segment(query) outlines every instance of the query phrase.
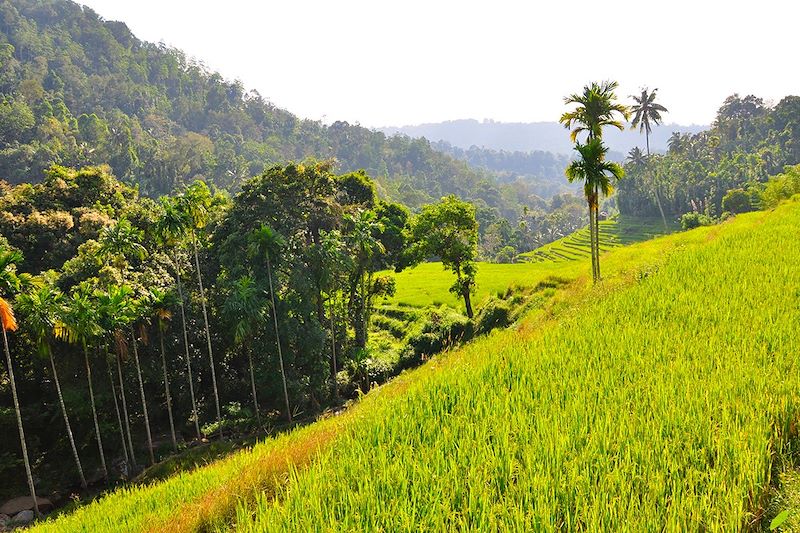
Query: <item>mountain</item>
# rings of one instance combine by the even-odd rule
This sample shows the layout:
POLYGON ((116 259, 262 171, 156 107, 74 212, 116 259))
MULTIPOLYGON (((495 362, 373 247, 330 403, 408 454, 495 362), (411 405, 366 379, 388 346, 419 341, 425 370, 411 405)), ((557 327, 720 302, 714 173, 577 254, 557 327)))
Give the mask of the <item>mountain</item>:
MULTIPOLYGON (((556 122, 508 123, 489 120, 480 121, 472 119, 465 119, 442 122, 398 127, 385 127, 379 129, 388 135, 403 134, 413 137, 424 137, 432 141, 445 141, 459 148, 468 149, 473 146, 496 150, 515 151, 536 151, 553 152, 559 154, 571 154, 573 147, 568 135, 563 126, 556 122)), ((604 132, 604 139, 613 153, 624 154, 635 146, 644 147, 644 136, 637 131, 630 130, 620 131, 610 128, 604 132)), ((652 151, 666 151, 667 141, 672 132, 697 134, 708 126, 668 124, 654 127, 650 137, 652 151)))
MULTIPOLYGON (((473 201, 484 197, 484 204, 509 214, 519 211, 518 201, 525 202, 525 196, 501 194, 501 188, 490 171, 471 168, 468 164, 433 149, 428 141, 395 136, 339 121, 327 126, 317 121, 302 119, 270 102, 255 91, 247 91, 240 82, 225 80, 179 50, 138 40, 122 22, 102 20, 93 10, 68 0, 0 0, 0 177, 13 184, 41 180, 45 170, 53 163, 73 167, 107 163, 125 183, 138 185, 141 193, 156 197, 199 177, 220 187, 235 190, 245 178, 261 173, 266 165, 307 158, 336 158, 340 173, 363 168, 377 180, 382 195, 413 207, 451 193, 473 201)), ((307 83, 325 85, 310 69, 307 83)))

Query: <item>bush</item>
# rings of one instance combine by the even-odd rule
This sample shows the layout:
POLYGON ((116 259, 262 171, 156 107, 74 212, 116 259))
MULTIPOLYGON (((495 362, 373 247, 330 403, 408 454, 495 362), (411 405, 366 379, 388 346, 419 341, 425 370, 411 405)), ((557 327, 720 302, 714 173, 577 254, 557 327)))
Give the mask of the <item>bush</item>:
POLYGON ((469 340, 473 335, 473 324, 471 320, 449 307, 441 305, 441 307, 430 310, 419 332, 411 335, 408 342, 417 356, 432 355, 463 341, 469 340))
POLYGON ((722 199, 722 205, 723 211, 729 212, 733 214, 738 214, 748 212, 753 210, 750 194, 742 188, 729 190, 722 199))
POLYGON ((680 221, 681 227, 685 230, 693 229, 702 226, 708 226, 713 225, 717 222, 715 219, 705 214, 694 212, 686 213, 681 216, 680 221))
POLYGON ((508 326, 511 322, 511 307, 505 302, 492 298, 480 309, 476 317, 475 332, 476 335, 487 333, 496 328, 508 326))
POLYGON ((794 165, 796 166, 786 167, 784 173, 776 175, 768 181, 761 196, 762 207, 766 209, 774 208, 783 200, 788 199, 797 194, 800 194, 800 165, 794 165))

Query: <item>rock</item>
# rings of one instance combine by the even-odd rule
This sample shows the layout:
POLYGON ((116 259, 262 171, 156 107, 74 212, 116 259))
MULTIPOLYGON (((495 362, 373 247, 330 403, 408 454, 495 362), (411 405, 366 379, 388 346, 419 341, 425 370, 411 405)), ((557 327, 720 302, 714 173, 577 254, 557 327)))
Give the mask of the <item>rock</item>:
MULTIPOLYGON (((3 514, 13 516, 24 510, 33 510, 34 506, 33 499, 29 496, 22 496, 6 501, 0 508, 0 514, 3 514)), ((47 512, 53 508, 52 502, 46 498, 37 497, 37 504, 38 502, 40 512, 47 512)))
POLYGON ((35 516, 33 510, 23 510, 16 514, 11 520, 11 524, 20 524, 18 525, 28 524, 33 521, 35 516))

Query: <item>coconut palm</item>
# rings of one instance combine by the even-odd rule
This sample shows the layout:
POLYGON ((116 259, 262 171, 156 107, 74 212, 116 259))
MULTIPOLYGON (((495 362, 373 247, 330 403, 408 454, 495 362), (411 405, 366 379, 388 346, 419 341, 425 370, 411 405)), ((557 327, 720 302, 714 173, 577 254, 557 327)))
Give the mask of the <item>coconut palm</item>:
MULTIPOLYGON (((579 134, 587 132, 587 143, 593 139, 602 137, 602 129, 607 126, 615 127, 620 130, 624 130, 624 126, 618 115, 627 120, 629 113, 628 107, 617 102, 615 92, 618 87, 618 83, 614 81, 603 81, 585 86, 582 93, 570 95, 564 99, 565 104, 576 106, 573 110, 566 112, 561 116, 560 121, 567 129, 571 129, 571 140, 576 141, 579 134)), ((596 188, 592 191, 586 190, 588 202, 590 206, 590 239, 593 261, 593 277, 595 281, 600 279, 599 271, 594 270, 599 267, 599 202, 595 201, 599 198, 599 192, 596 188)))
POLYGON ((644 132, 646 136, 646 153, 650 156, 649 136, 652 130, 652 125, 659 125, 662 120, 661 114, 668 111, 665 107, 655 101, 658 89, 654 89, 650 92, 646 86, 641 91, 641 96, 631 95, 635 102, 631 109, 633 116, 631 123, 631 129, 639 128, 640 133, 644 132))
MULTIPOLYGON (((566 168, 566 175, 569 181, 583 181, 585 194, 589 205, 590 217, 596 212, 596 207, 599 202, 598 193, 608 196, 613 190, 612 180, 620 180, 624 175, 624 171, 619 164, 605 160, 607 149, 600 138, 594 137, 585 144, 576 143, 576 148, 581 158, 574 161, 566 168)), ((596 282, 600 279, 600 273, 599 256, 592 255, 592 259, 596 282)))
POLYGON ((629 152, 626 158, 626 163, 630 165, 635 168, 643 168, 646 164, 647 159, 646 157, 639 147, 633 147, 629 152))
POLYGON ((96 303, 91 297, 91 291, 87 285, 82 284, 75 289, 66 303, 55 329, 56 337, 71 343, 80 345, 83 351, 88 383, 92 413, 101 465, 104 478, 108 481, 108 474, 94 395, 91 368, 89 357, 89 345, 102 335, 103 331, 98 321, 99 316, 96 307, 96 303))
POLYGON ((79 475, 81 486, 85 489, 87 485, 84 473, 75 442, 68 414, 65 405, 53 352, 54 331, 63 306, 63 295, 59 290, 48 283, 45 283, 30 292, 20 294, 16 301, 18 310, 25 316, 25 326, 30 332, 35 342, 38 355, 50 361, 54 382, 66 429, 68 438, 79 475))
POLYGON ((224 313, 227 318, 232 321, 234 343, 245 351, 248 358, 252 397, 258 426, 261 426, 260 412, 257 395, 251 345, 252 341, 264 319, 265 309, 264 292, 256 283, 253 277, 245 275, 234 282, 224 306, 224 313))
POLYGON ((669 138, 667 143, 669 152, 674 153, 682 153, 684 146, 684 138, 680 132, 673 132, 669 138))
POLYGON ((249 255, 253 258, 264 259, 266 266, 273 321, 283 389, 287 419, 290 423, 292 419, 288 395, 288 391, 277 317, 277 308, 272 276, 272 261, 278 257, 280 249, 284 243, 281 236, 265 223, 249 235, 249 255))
POLYGON ((172 249, 172 258, 174 266, 179 308, 180 308, 187 374, 193 418, 197 440, 201 438, 197 405, 195 398, 188 338, 187 326, 182 286, 178 246, 187 233, 190 223, 189 218, 176 201, 168 197, 164 197, 161 201, 162 211, 158 221, 157 230, 161 241, 164 246, 172 249))
POLYGON ((21 411, 20 409, 7 333, 17 331, 17 325, 12 306, 6 298, 19 291, 21 286, 20 277, 16 275, 15 264, 22 260, 22 254, 16 251, 0 249, 0 329, 2 329, 4 350, 17 423, 23 458, 30 494, 34 504, 35 512, 39 515, 39 511, 25 437, 21 411))
POLYGON ((212 199, 211 192, 203 181, 196 181, 185 190, 180 206, 190 223, 189 229, 194 255, 202 311, 210 363, 212 383, 215 401, 217 423, 219 427, 220 437, 223 439, 220 403, 210 331, 206 302, 206 298, 203 285, 199 259, 198 242, 198 232, 204 228, 208 222, 212 199))
POLYGON ((173 412, 166 358, 164 338, 164 334, 167 329, 172 318, 172 308, 174 307, 176 299, 173 293, 154 288, 150 293, 149 298, 150 307, 159 335, 162 364, 163 377, 170 429, 171 437, 174 450, 177 452, 178 447, 174 424, 173 412))
POLYGON ((122 218, 117 223, 102 230, 99 239, 100 248, 97 253, 100 257, 119 269, 121 281, 125 282, 125 272, 128 260, 135 257, 141 260, 146 256, 146 250, 141 244, 141 232, 132 226, 129 220, 122 218))

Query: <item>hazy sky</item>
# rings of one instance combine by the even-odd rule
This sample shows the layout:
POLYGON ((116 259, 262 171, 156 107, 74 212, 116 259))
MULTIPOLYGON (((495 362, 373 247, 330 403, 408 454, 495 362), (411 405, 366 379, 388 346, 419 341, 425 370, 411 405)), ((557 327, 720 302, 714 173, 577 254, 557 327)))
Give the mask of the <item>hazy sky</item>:
POLYGON ((708 124, 724 98, 732 93, 755 94, 773 102, 788 94, 800 94, 800 73, 796 61, 800 4, 797 0, 717 1, 706 0, 653 2, 649 0, 491 1, 482 2, 423 0, 381 1, 285 0, 281 1, 83 0, 105 19, 125 21, 137 37, 178 47, 228 78, 237 78, 279 106, 307 118, 356 122, 369 126, 403 125, 463 118, 521 121, 555 121, 563 110, 562 96, 579 90, 588 81, 611 78, 621 82, 620 96, 627 97, 643 85, 659 88, 660 101, 670 109, 667 122, 708 124))

